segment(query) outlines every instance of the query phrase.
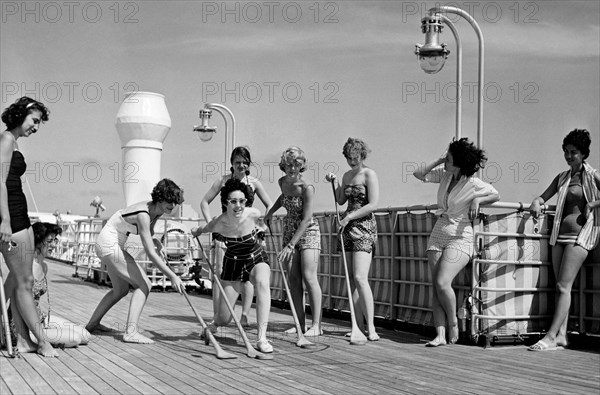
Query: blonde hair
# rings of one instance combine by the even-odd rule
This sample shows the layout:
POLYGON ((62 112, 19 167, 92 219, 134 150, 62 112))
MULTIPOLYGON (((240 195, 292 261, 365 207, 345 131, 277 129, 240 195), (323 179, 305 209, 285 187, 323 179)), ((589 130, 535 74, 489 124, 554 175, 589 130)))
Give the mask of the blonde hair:
POLYGON ((284 151, 281 156, 281 159, 279 164, 279 168, 283 171, 285 171, 285 167, 286 163, 297 162, 300 168, 299 171, 304 172, 307 166, 306 165, 307 161, 303 150, 296 146, 291 146, 284 151))

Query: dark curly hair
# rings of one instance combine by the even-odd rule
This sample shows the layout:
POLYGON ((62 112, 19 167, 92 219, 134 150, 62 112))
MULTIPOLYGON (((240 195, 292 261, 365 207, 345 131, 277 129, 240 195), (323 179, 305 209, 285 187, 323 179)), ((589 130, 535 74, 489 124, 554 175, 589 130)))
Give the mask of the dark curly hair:
POLYGON ((153 203, 164 202, 172 203, 176 204, 180 204, 184 202, 183 191, 180 187, 171 180, 166 178, 164 178, 158 182, 151 192, 152 201, 153 203))
POLYGON ((36 110, 40 112, 42 122, 49 121, 49 109, 40 102, 25 96, 20 98, 3 111, 1 116, 2 122, 6 124, 7 130, 11 130, 23 124, 26 118, 32 111, 36 110))
POLYGON ((356 138, 350 138, 346 142, 343 147, 343 155, 345 158, 349 158, 356 154, 360 155, 360 160, 365 160, 371 151, 367 144, 363 140, 356 138))
POLYGON ((50 223, 44 222, 35 222, 32 226, 34 237, 34 244, 36 248, 41 246, 45 242, 47 237, 53 234, 59 236, 62 232, 62 228, 58 225, 50 223))
POLYGON ((229 179, 221 189, 220 195, 221 201, 222 206, 226 206, 229 198, 229 194, 235 191, 241 191, 244 195, 247 200, 246 205, 248 207, 252 206, 254 198, 254 194, 253 194, 250 186, 244 183, 238 179, 233 178, 229 179))
POLYGON ((563 140, 562 148, 564 152, 566 145, 572 145, 579 150, 582 154, 584 160, 588 158, 590 151, 591 140, 589 131, 585 129, 573 129, 563 140))
POLYGON ((484 151, 478 148, 466 138, 462 138, 458 140, 454 139, 449 146, 448 151, 452 156, 454 166, 460 169, 461 176, 469 177, 476 173, 480 169, 484 168, 487 161, 484 151))

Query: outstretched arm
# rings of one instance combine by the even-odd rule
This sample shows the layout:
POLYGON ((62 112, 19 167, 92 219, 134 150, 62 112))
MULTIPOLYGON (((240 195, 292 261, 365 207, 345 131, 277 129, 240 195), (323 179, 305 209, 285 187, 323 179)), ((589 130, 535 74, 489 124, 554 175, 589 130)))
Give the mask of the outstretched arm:
POLYGON ((136 215, 136 220, 138 225, 140 238, 145 251, 150 261, 159 268, 162 273, 169 277, 172 283, 172 287, 180 293, 184 293, 184 287, 180 278, 172 271, 163 258, 155 249, 155 244, 152 237, 153 230, 150 224, 150 216, 146 213, 140 213, 136 215))

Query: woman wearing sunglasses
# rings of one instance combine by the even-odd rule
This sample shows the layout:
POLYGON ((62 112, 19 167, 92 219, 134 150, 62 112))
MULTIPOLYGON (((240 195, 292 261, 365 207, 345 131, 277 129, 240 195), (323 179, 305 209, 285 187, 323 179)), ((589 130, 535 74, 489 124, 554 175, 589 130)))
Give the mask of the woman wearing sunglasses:
MULTIPOLYGON (((192 229, 192 234, 198 237, 201 233, 216 232, 220 234, 226 247, 223 263, 223 268, 220 276, 227 299, 233 305, 244 289, 244 284, 250 282, 254 286, 257 302, 257 320, 258 326, 257 349, 264 353, 272 352, 273 348, 266 338, 271 301, 270 288, 270 268, 267 257, 258 235, 258 229, 261 213, 258 209, 246 206, 251 197, 251 193, 246 184, 236 178, 232 178, 226 182, 220 192, 221 202, 226 211, 202 227, 192 229)), ((213 323, 215 327, 227 325, 231 321, 232 317, 225 301, 221 296, 213 323)))

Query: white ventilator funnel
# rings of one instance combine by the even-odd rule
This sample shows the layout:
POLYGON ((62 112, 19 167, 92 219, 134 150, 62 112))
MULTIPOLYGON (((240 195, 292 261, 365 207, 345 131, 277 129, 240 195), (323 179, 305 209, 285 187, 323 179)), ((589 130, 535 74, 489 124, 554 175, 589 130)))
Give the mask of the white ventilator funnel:
POLYGON ((171 127, 171 120, 165 102, 164 95, 150 92, 132 92, 126 96, 118 111, 115 125, 120 137, 122 145, 122 167, 121 178, 125 199, 127 206, 140 201, 149 200, 152 189, 161 178, 161 159, 163 144, 171 127))

